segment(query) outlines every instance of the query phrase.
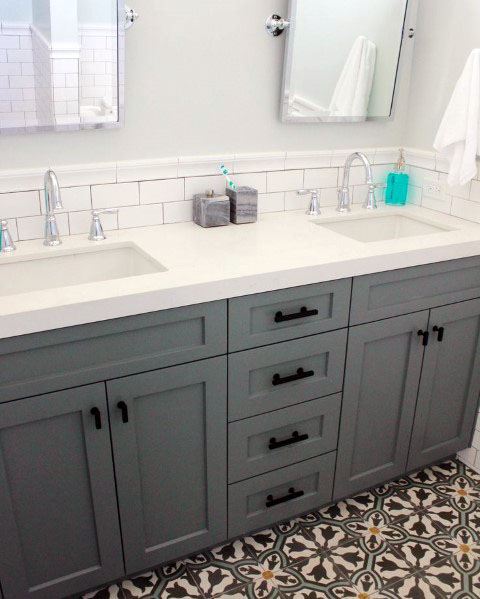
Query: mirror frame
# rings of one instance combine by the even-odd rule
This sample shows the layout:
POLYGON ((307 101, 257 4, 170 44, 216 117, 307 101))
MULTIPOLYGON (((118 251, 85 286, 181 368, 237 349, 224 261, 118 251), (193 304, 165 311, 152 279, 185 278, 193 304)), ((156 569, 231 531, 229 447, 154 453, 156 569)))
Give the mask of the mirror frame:
POLYGON ((125 35, 126 31, 125 24, 125 16, 126 0, 116 0, 117 8, 117 69, 118 101, 118 120, 114 122, 96 123, 88 123, 38 126, 18 127, 0 129, 0 136, 48 132, 59 132, 93 130, 102 130, 123 128, 125 123, 125 35))
MULTIPOLYGON (((312 123, 325 124, 359 124, 358 121, 352 120, 333 120, 329 121, 318 117, 306 116, 294 117, 289 114, 289 106, 287 93, 291 84, 293 55, 294 53, 295 17, 300 0, 289 0, 288 15, 289 26, 286 31, 285 50, 281 96, 280 116, 283 123, 294 124, 312 123)), ((394 120, 397 107, 400 75, 401 71, 409 65, 411 70, 415 41, 418 6, 418 0, 406 0, 406 6, 399 56, 395 78, 390 114, 386 116, 372 117, 368 116, 366 121, 390 121, 394 120), (414 29, 414 36, 409 38, 408 33, 410 29, 414 29)), ((366 122, 361 120, 360 124, 366 122)))

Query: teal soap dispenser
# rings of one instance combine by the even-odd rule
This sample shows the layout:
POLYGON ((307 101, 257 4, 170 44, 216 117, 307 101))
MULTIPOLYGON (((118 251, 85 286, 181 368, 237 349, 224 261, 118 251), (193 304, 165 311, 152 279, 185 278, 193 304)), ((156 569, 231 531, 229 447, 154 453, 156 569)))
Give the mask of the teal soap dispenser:
POLYGON ((387 180, 387 187, 385 197, 385 201, 387 205, 397 205, 395 206, 405 205, 407 200, 409 180, 409 176, 405 171, 406 165, 404 155, 404 150, 400 149, 399 158, 394 172, 389 173, 387 180))

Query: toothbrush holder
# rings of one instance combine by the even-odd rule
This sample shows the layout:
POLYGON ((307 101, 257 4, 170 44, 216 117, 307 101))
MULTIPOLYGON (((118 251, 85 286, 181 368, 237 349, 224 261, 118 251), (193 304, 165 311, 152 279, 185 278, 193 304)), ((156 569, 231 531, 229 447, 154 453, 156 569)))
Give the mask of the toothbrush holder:
POLYGON ((226 193, 230 200, 230 221, 235 224, 242 224, 253 223, 257 221, 258 207, 258 190, 246 186, 242 186, 235 190, 227 188, 226 193))

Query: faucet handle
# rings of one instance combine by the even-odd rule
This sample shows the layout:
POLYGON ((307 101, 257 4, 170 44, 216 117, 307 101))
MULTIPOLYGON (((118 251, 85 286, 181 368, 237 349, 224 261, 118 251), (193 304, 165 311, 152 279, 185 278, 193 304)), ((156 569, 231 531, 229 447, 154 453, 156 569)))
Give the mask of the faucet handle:
POLYGON ((101 241, 106 239, 106 238, 100 218, 100 215, 105 214, 114 214, 118 213, 118 209, 95 209, 91 211, 92 216, 92 220, 89 234, 88 239, 92 241, 101 241))
POLYGON ((306 195, 311 195, 311 200, 309 208, 305 213, 309 216, 320 216, 321 212, 319 202, 319 193, 317 189, 311 189, 309 190, 303 189, 297 191, 297 195, 301 196, 306 195))
POLYGON ((0 249, 1 253, 10 253, 15 251, 16 247, 14 243, 8 228, 8 221, 3 218, 0 222, 1 227, 0 232, 0 249))

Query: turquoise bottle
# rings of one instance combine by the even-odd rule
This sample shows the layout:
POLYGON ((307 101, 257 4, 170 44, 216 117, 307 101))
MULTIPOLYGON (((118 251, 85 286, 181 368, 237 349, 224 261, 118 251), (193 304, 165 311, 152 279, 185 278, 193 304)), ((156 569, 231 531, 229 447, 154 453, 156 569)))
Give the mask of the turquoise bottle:
POLYGON ((394 172, 389 173, 387 180, 387 187, 385 195, 385 201, 387 205, 392 205, 401 206, 405 205, 407 201, 409 181, 409 175, 405 171, 406 162, 405 162, 403 149, 401 149, 398 161, 394 172))

